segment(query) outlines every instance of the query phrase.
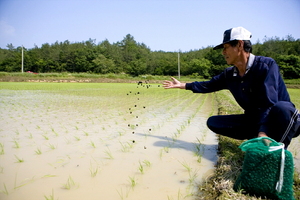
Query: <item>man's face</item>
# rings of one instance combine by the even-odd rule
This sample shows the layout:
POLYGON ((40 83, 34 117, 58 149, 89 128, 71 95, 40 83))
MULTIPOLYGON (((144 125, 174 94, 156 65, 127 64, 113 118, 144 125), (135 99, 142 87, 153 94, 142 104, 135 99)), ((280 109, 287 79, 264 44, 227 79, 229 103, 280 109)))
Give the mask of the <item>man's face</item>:
POLYGON ((227 64, 232 65, 234 65, 236 63, 238 56, 238 47, 237 47, 238 45, 234 47, 229 44, 225 44, 223 45, 223 49, 222 53, 227 63, 227 64))

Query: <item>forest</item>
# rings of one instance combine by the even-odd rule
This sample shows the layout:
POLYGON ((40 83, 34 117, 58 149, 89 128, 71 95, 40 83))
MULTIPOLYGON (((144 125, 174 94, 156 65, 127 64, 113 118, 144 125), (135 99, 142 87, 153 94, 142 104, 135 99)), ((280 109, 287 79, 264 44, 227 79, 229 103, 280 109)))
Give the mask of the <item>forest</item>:
MULTIPOLYGON (((152 51, 146 44, 137 42, 132 35, 128 34, 121 41, 114 43, 104 40, 96 45, 96 40, 90 39, 86 41, 72 43, 67 40, 63 42, 56 42, 52 44, 46 43, 41 45, 41 47, 36 46, 30 50, 23 47, 24 72, 29 71, 37 73, 60 73, 64 72, 77 73, 88 73, 103 74, 112 73, 119 74, 123 73, 133 76, 137 76, 146 74, 155 75, 163 75, 174 76, 178 74, 178 53, 180 62, 180 74, 198 77, 209 78, 219 73, 228 67, 221 53, 221 50, 213 50, 211 46, 186 52, 176 52, 152 51)), ((288 34, 285 38, 273 37, 269 38, 265 37, 262 42, 258 41, 253 44, 253 54, 256 55, 271 57, 279 64, 282 75, 286 79, 295 79, 300 78, 300 39, 296 39, 288 34)), ((5 72, 21 72, 22 46, 14 47, 13 44, 8 44, 6 49, 0 48, 0 71, 5 72)))

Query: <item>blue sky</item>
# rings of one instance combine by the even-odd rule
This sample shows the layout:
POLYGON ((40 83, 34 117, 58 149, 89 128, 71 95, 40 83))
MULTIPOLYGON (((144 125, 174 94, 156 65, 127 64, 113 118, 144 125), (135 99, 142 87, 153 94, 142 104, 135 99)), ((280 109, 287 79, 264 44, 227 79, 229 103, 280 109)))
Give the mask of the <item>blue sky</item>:
POLYGON ((291 35, 296 39, 300 39, 300 0, 294 0, 0 0, 0 48, 4 48, 11 43, 16 47, 21 45, 29 49, 46 43, 50 44, 67 40, 71 42, 80 42, 95 38, 97 44, 106 39, 111 43, 121 41, 127 34, 131 34, 137 42, 144 43, 153 51, 159 50, 168 51, 187 51, 221 44, 223 32, 231 27, 243 26, 253 34, 252 42, 256 43, 259 39, 262 43, 265 36, 270 37, 276 36, 281 38, 291 35))

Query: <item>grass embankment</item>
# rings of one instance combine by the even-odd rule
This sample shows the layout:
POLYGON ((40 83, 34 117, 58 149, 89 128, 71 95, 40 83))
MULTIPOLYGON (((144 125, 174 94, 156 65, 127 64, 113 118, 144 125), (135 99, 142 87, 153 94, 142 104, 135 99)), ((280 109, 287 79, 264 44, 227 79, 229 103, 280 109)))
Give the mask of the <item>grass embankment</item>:
MULTIPOLYGON (((163 80, 169 79, 169 76, 147 75, 142 75, 134 77, 127 74, 115 74, 111 73, 105 74, 80 73, 30 73, 24 72, 26 73, 14 72, 0 72, 0 82, 73 82, 96 83, 122 83, 127 82, 125 83, 131 82, 133 83, 139 81, 150 81, 153 83, 159 83, 163 80)), ((288 79, 290 80, 285 80, 285 82, 289 88, 295 88, 300 89, 300 79, 288 79)), ((179 81, 187 82, 204 80, 201 76, 181 76, 179 81)))
MULTIPOLYGON (((21 73, 11 72, 13 73, 5 72, 0 72, 0 82, 73 82, 96 83, 122 83, 127 82, 125 83, 131 82, 133 83, 139 81, 151 81, 151 83, 159 83, 163 80, 171 78, 169 76, 147 75, 142 75, 134 77, 127 74, 115 74, 111 73, 105 74, 80 73, 37 73, 39 74, 33 73, 21 73)), ((186 76, 181 76, 181 81, 186 81, 197 80, 201 79, 200 77, 186 76)))
MULTIPOLYGON (((234 192, 233 187, 234 183, 241 171, 243 162, 244 154, 238 147, 243 141, 233 139, 218 135, 219 141, 218 154, 219 158, 216 167, 215 172, 212 176, 207 179, 206 183, 199 188, 200 193, 199 195, 199 199, 203 199, 212 200, 210 199, 226 200, 230 199, 235 200, 237 199, 242 200, 260 200, 264 198, 255 197, 234 192)), ((219 109, 219 114, 226 114, 241 113, 242 111, 236 103, 231 96, 228 91, 222 91, 217 93, 217 101, 219 109)), ((300 200, 300 176, 295 169, 294 178, 294 195, 295 199, 300 200)), ((291 94, 292 98, 294 95, 299 95, 300 91, 296 93, 294 90, 291 94)), ((295 103, 298 104, 299 102, 295 103)))

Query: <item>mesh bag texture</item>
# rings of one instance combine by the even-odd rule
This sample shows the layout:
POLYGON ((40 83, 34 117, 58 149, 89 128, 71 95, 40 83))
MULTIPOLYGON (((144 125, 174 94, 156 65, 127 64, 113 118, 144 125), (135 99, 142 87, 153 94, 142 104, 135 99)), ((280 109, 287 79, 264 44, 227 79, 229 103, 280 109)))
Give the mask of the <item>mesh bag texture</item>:
POLYGON ((240 174, 235 183, 233 188, 236 192, 242 190, 248 194, 253 195, 257 197, 261 197, 270 199, 289 200, 294 200, 293 191, 293 175, 294 171, 293 156, 288 150, 281 149, 273 151, 270 151, 271 147, 283 145, 279 143, 272 139, 267 137, 261 137, 249 140, 241 144, 239 148, 245 151, 245 155, 241 174, 240 174), (284 157, 284 168, 283 175, 281 191, 277 189, 276 186, 280 178, 280 173, 281 167, 282 157, 284 157), (282 150, 284 151, 284 156, 281 155, 283 154, 282 150))

